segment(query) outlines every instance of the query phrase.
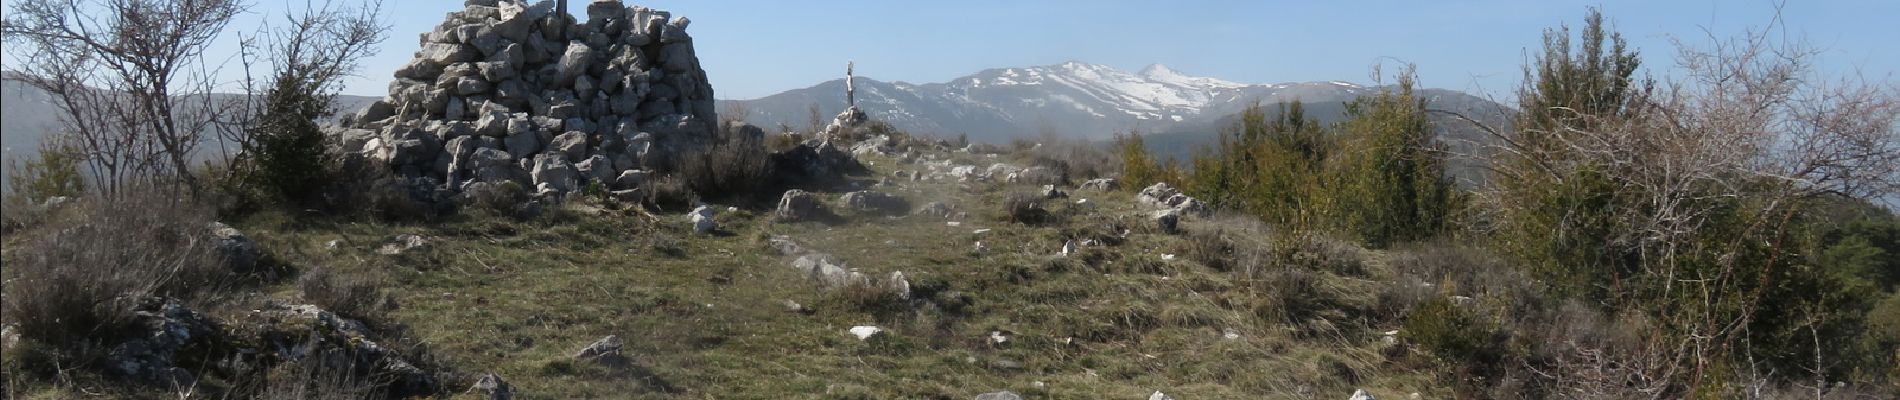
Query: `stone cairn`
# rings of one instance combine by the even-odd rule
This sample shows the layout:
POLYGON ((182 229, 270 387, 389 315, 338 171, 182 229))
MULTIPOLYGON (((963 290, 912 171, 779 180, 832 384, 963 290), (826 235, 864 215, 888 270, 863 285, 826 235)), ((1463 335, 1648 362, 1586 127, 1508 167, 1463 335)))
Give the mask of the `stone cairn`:
POLYGON ((847 108, 838 115, 833 120, 825 129, 825 137, 829 139, 837 139, 863 125, 869 120, 868 115, 855 105, 854 62, 848 62, 845 82, 847 103, 847 108))
POLYGON ((520 0, 467 0, 465 9, 449 13, 441 26, 420 36, 422 46, 413 61, 396 71, 388 96, 343 121, 342 150, 388 166, 406 179, 424 181, 448 190, 467 191, 477 185, 524 184, 541 194, 563 194, 597 181, 618 190, 635 190, 652 166, 664 165, 667 157, 711 142, 716 126, 714 95, 686 32, 689 19, 642 7, 627 7, 617 0, 595 0, 587 7, 588 21, 578 22, 550 1, 527 4, 520 0))

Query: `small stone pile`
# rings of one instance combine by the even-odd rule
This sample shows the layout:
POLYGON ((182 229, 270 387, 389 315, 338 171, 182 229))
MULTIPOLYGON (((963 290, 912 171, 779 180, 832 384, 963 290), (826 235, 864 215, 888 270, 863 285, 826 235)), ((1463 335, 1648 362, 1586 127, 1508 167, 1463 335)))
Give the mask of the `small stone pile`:
POLYGON ((709 143, 716 130, 715 98, 686 30, 690 20, 643 7, 626 7, 617 0, 595 0, 587 7, 588 21, 578 23, 548 0, 528 5, 520 0, 467 0, 465 9, 450 13, 439 27, 421 35, 422 48, 411 62, 397 71, 388 96, 343 121, 342 150, 385 164, 405 178, 427 180, 452 190, 464 190, 471 184, 513 182, 535 188, 536 193, 565 193, 595 182, 622 190, 643 181, 622 175, 644 175, 647 167, 664 163, 667 156, 709 143))

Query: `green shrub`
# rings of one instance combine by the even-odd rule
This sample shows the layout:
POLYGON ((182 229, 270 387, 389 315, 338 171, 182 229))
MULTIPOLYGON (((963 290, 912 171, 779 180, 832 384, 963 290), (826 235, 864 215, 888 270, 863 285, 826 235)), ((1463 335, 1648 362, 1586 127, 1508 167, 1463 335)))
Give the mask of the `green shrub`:
POLYGON ((1491 320, 1456 303, 1449 296, 1441 296, 1422 303, 1407 316, 1400 330, 1402 337, 1457 369, 1466 376, 1487 379, 1496 377, 1506 369, 1504 363, 1511 355, 1502 335, 1491 320))
POLYGON ((86 193, 86 183, 81 171, 86 156, 79 146, 63 135, 53 135, 43 139, 36 154, 25 161, 15 160, 8 163, 7 180, 8 189, 7 198, 20 200, 32 204, 39 204, 53 197, 77 197, 86 193))

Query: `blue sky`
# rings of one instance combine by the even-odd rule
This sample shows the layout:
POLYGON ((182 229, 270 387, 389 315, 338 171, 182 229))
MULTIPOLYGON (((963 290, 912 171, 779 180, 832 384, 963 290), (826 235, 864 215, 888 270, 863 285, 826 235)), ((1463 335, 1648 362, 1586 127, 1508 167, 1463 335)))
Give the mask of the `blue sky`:
MULTIPOLYGON (((1776 5, 1770 0, 1595 1, 1452 0, 1448 1, 1141 1, 1126 0, 942 1, 651 0, 632 2, 690 17, 696 48, 720 98, 755 98, 839 77, 845 60, 857 60, 860 76, 917 83, 938 82, 988 68, 1052 64, 1073 60, 1104 64, 1132 71, 1157 62, 1186 73, 1249 83, 1334 80, 1369 82, 1372 64, 1415 63, 1425 85, 1505 96, 1518 82, 1527 49, 1537 46, 1542 29, 1564 23, 1578 24, 1588 6, 1599 6, 1653 68, 1666 68, 1674 51, 1672 37, 1702 44, 1710 31, 1723 37, 1770 22, 1776 5)), ((1891 80, 1900 70, 1900 54, 1891 43, 1900 42, 1900 0, 1824 0, 1791 2, 1781 11, 1787 34, 1804 37, 1828 50, 1818 66, 1834 73, 1860 73, 1877 80, 1891 80)), ((391 72, 406 61, 417 47, 417 35, 440 22, 445 13, 462 8, 462 0, 387 0, 386 11, 394 27, 383 49, 345 89, 348 94, 383 95, 391 72)), ((249 31, 262 17, 303 1, 255 0, 254 12, 233 27, 249 31)), ((589 0, 570 0, 578 16, 589 0)))

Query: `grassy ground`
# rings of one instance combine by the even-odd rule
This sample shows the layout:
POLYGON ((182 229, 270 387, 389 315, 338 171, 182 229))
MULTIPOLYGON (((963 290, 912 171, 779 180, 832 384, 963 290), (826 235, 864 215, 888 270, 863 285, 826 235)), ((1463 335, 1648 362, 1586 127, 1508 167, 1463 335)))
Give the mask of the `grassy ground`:
MULTIPOLYGON (((1361 386, 1385 399, 1419 392, 1434 398, 1446 396, 1436 378, 1382 351, 1379 332, 1397 328, 1324 309, 1282 313, 1305 292, 1279 292, 1258 277, 1274 265, 1219 271, 1184 255, 1199 240, 1232 236, 1244 246, 1271 246, 1267 233, 1221 220, 1189 219, 1189 232, 1230 231, 1230 235, 1164 235, 1147 227, 1142 207, 1126 193, 1075 192, 1097 206, 1082 208, 1069 199, 1048 201, 1049 218, 1032 225, 1005 221, 1002 197, 1034 187, 988 183, 906 182, 889 190, 918 205, 941 200, 970 215, 953 224, 941 218, 855 215, 836 204, 836 192, 822 194, 844 218, 830 223, 773 223, 763 205, 729 211, 721 205, 719 235, 694 235, 679 211, 653 215, 614 207, 578 206, 527 222, 470 215, 427 225, 297 220, 267 213, 238 223, 275 259, 304 271, 319 269, 381 281, 396 306, 379 320, 426 348, 431 357, 467 376, 493 371, 514 385, 522 398, 971 398, 980 393, 1008 389, 1035 398, 1143 398, 1157 389, 1183 399, 1240 398, 1343 398, 1361 386), (825 291, 765 245, 764 238, 782 234, 874 277, 902 270, 916 287, 916 298, 905 302, 860 286, 825 291), (574 360, 571 354, 607 334, 623 338, 631 365, 609 366, 574 360), (375 252, 398 233, 428 236, 429 246, 393 256, 375 252), (1105 243, 1064 258, 1056 254, 1065 239, 1095 239, 1105 243), (862 341, 846 332, 854 325, 877 325, 888 332, 862 341), (787 300, 809 307, 810 314, 788 311, 787 300)), ((1378 254, 1363 254, 1366 261, 1345 271, 1323 271, 1308 289, 1331 300, 1369 309, 1381 277, 1378 254)), ((872 178, 919 167, 871 156, 872 178)), ((261 298, 297 298, 298 290, 289 283, 261 289, 261 298)))

